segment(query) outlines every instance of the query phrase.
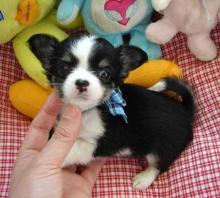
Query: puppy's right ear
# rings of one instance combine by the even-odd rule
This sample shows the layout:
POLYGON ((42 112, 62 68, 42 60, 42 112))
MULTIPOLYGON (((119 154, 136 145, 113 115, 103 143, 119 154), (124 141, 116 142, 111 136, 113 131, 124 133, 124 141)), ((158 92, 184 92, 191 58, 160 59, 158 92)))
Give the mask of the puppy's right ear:
POLYGON ((43 34, 35 34, 37 35, 33 35, 29 40, 30 48, 35 55, 41 62, 43 66, 45 69, 46 70, 50 69, 51 65, 50 64, 50 59, 53 53, 56 46, 59 42, 57 39, 51 36, 43 34))

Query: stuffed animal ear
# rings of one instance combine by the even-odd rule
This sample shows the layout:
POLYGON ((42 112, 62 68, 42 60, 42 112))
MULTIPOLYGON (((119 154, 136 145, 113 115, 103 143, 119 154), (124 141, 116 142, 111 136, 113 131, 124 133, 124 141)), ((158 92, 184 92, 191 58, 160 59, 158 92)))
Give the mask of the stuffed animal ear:
POLYGON ((139 66, 141 65, 148 60, 147 54, 142 50, 140 48, 133 46, 125 45, 118 48, 117 47, 118 53, 117 51, 116 56, 118 56, 120 65, 121 65, 120 76, 121 79, 125 79, 128 75, 130 71, 135 69, 139 66))
POLYGON ((50 59, 53 53, 56 46, 59 42, 56 38, 45 34, 35 34, 37 35, 33 35, 29 40, 30 47, 32 51, 35 55, 41 62, 45 70, 49 70, 50 66, 50 59))

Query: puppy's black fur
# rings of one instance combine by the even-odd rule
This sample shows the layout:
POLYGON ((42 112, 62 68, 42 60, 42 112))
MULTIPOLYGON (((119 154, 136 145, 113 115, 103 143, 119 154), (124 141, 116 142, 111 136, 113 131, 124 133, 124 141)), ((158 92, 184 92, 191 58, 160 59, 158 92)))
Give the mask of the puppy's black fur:
POLYGON ((193 138, 192 127, 191 123, 192 123, 193 100, 191 95, 180 82, 175 79, 167 79, 166 82, 168 83, 167 90, 173 90, 181 92, 183 98, 183 102, 182 104, 173 99, 168 97, 161 93, 147 90, 144 88, 129 84, 121 84, 120 88, 127 103, 127 105, 124 109, 128 117, 128 124, 124 123, 121 117, 113 117, 103 104, 98 107, 102 113, 102 117, 106 125, 106 131, 104 136, 100 138, 97 149, 94 156, 109 156, 124 148, 130 148, 134 156, 143 156, 150 152, 159 156, 158 167, 161 173, 167 170, 170 165, 193 138))
MULTIPOLYGON (((108 89, 112 89, 115 87, 120 87, 123 97, 127 103, 124 109, 128 119, 128 124, 124 122, 123 117, 112 116, 105 104, 101 103, 96 107, 100 113, 105 129, 104 135, 97 140, 97 147, 93 154, 95 157, 106 156, 110 156, 115 154, 119 151, 128 148, 130 149, 133 156, 145 156, 150 153, 158 157, 157 168, 161 173, 167 170, 170 165, 176 158, 193 139, 192 126, 194 106, 193 97, 191 93, 185 85, 177 79, 171 78, 163 80, 166 87, 164 90, 171 90, 176 92, 183 98, 181 103, 161 93, 145 89, 147 88, 129 84, 125 84, 120 81, 127 76, 129 71, 144 63, 147 58, 146 54, 138 48, 127 46, 122 46, 116 49, 109 43, 103 39, 97 37, 96 42, 88 62, 90 68, 99 79, 101 84, 108 89), (102 70, 107 71, 111 78, 106 79, 100 78, 99 73, 102 70), (103 59, 107 60, 107 64, 104 68, 98 65, 103 59)), ((79 60, 70 53, 69 48, 75 39, 80 39, 80 37, 76 38, 71 37, 64 41, 60 42, 53 38, 48 36, 36 35, 31 38, 29 42, 32 50, 35 54, 42 62, 47 72, 48 77, 52 84, 62 93, 62 84, 70 72, 77 64, 79 60)))

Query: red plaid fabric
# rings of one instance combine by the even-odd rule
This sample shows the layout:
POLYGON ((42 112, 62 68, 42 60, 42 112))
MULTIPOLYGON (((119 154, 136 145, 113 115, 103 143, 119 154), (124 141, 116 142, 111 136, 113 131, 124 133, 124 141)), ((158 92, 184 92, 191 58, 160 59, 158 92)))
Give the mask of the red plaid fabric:
MULTIPOLYGON (((109 159, 104 166, 96 183, 93 192, 93 197, 102 198, 120 197, 121 198, 160 197, 164 198, 169 197, 196 197, 200 198, 213 197, 220 197, 220 90, 220 53, 215 60, 208 62, 202 62, 195 59, 190 53, 186 45, 186 38, 183 34, 179 34, 170 42, 162 47, 164 59, 173 60, 182 68, 186 81, 194 88, 197 108, 196 113, 196 118, 194 124, 194 141, 181 155, 170 168, 169 171, 158 177, 156 181, 147 189, 142 191, 132 189, 131 179, 135 174, 139 172, 146 163, 144 159, 114 158, 109 159)), ((17 154, 25 135, 30 119, 18 113, 11 105, 8 99, 8 91, 11 84, 27 77, 16 60, 12 48, 11 43, 0 46, 0 116, 0 197, 4 198, 8 197, 9 183, 14 162, 17 154)), ((212 33, 212 37, 219 48, 220 45, 220 24, 212 33)))

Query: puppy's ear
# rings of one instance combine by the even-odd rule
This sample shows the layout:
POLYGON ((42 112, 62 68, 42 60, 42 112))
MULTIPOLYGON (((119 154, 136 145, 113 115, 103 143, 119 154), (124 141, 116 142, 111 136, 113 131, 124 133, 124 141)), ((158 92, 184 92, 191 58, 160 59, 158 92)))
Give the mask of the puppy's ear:
POLYGON ((35 34, 37 35, 33 35, 29 40, 30 47, 32 51, 35 55, 41 62, 44 68, 47 70, 50 68, 50 59, 56 46, 59 42, 56 38, 43 34, 35 34))
POLYGON ((140 48, 133 46, 125 45, 118 48, 117 47, 118 53, 117 51, 116 56, 118 56, 120 65, 121 65, 120 74, 120 78, 123 79, 127 77, 130 71, 135 69, 136 68, 141 65, 148 60, 147 54, 142 50, 140 48))

